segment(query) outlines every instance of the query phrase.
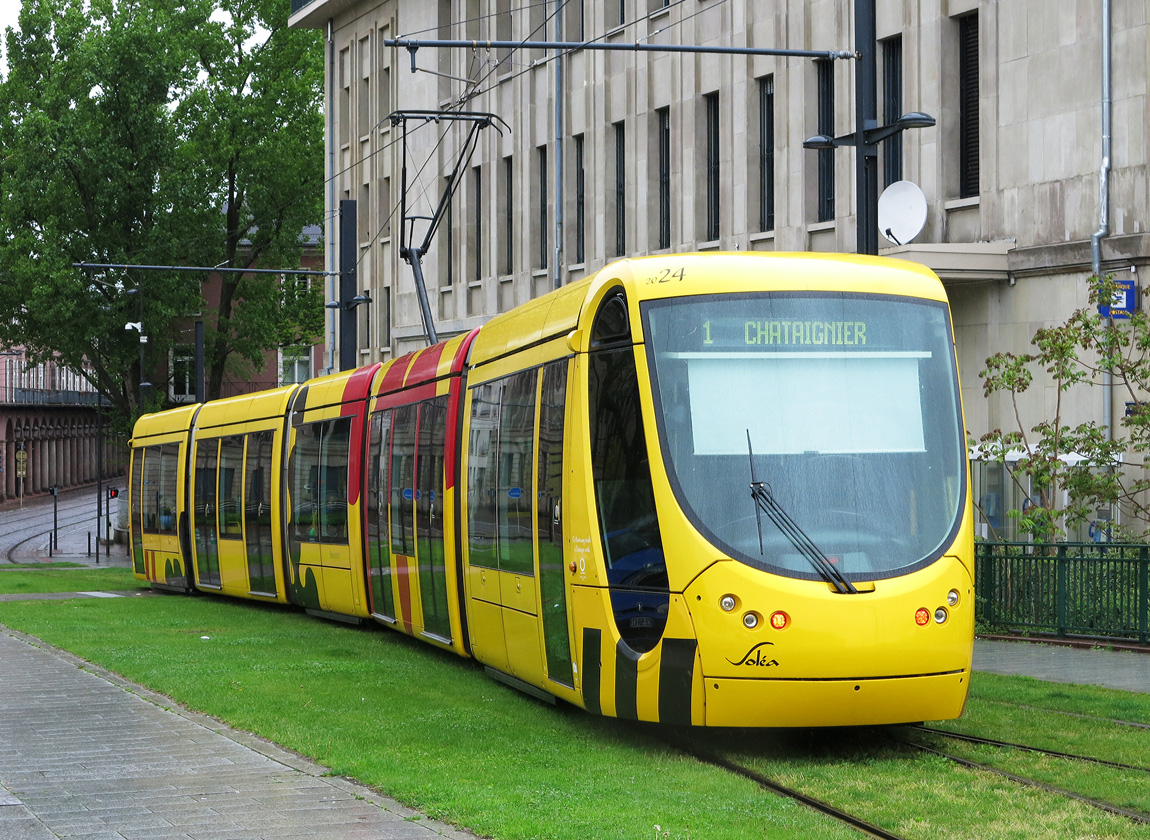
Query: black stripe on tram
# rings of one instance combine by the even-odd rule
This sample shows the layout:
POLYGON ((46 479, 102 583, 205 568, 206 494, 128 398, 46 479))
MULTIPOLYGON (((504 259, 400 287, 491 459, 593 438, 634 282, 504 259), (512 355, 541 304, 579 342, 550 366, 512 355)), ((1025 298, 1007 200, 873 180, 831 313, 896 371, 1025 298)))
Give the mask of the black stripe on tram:
POLYGON ((662 656, 660 666, 659 699, 659 722, 664 723, 682 725, 691 725, 694 662, 697 645, 696 639, 665 638, 662 644, 662 656))
POLYGON ((582 682, 583 698, 586 710, 594 714, 601 714, 601 703, 600 699, 601 679, 600 667, 601 651, 601 630, 592 628, 584 628, 583 637, 583 675, 582 682))
POLYGON ((615 671, 615 694, 616 716, 621 719, 637 720, 637 683, 639 654, 634 651, 621 640, 616 644, 615 671))

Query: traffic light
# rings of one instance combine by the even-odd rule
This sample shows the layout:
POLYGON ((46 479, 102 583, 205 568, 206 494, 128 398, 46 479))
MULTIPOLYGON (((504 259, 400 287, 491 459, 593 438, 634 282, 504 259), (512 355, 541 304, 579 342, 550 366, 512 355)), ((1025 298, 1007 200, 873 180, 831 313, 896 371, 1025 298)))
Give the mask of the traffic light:
POLYGON ((107 489, 107 498, 109 501, 118 497, 119 493, 119 488, 112 487, 107 489))

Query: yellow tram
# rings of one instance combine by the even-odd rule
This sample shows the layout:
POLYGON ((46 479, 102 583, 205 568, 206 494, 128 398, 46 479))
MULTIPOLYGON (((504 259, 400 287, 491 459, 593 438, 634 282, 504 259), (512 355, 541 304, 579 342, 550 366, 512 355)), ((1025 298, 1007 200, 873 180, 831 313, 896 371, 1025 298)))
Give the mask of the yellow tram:
POLYGON ((131 524, 136 576, 160 587, 291 603, 332 619, 376 621, 483 664, 501 681, 609 716, 677 724, 754 727, 865 725, 957 717, 967 696, 973 640, 973 528, 960 394, 949 311, 941 282, 925 267, 879 258, 800 254, 691 254, 625 260, 491 320, 479 329, 395 360, 287 388, 141 417, 132 440, 131 524), (168 519, 152 498, 158 485, 175 506, 168 519))

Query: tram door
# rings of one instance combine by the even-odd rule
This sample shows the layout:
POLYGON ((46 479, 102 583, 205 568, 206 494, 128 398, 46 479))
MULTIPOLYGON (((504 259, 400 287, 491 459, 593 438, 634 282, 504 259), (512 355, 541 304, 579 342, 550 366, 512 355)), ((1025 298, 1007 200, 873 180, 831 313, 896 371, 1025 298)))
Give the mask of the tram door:
POLYGON ((561 360, 544 367, 541 385, 538 436, 538 510, 537 514, 538 574, 547 678, 565 686, 573 687, 572 661, 568 625, 563 549, 562 504, 564 422, 568 361, 561 360))
POLYGON ((216 477, 219 438, 203 440, 197 443, 194 494, 194 522, 197 575, 199 584, 218 587, 220 583, 216 513, 216 477))
POLYGON ((421 403, 419 413, 415 504, 417 544, 417 561, 424 632, 448 641, 451 636, 448 604, 442 508, 447 408, 447 396, 441 396, 421 403))
POLYGON ((245 537, 250 593, 276 595, 271 528, 271 488, 273 431, 268 430, 248 434, 244 474, 246 487, 245 506, 245 537))

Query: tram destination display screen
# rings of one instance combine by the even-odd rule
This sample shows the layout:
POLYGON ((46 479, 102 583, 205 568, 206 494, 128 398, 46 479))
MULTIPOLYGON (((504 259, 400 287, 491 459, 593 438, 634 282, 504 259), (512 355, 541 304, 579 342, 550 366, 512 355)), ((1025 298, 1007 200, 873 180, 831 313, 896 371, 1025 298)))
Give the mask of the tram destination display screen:
POLYGON ((965 481, 962 458, 964 445, 949 321, 945 303, 897 296, 819 292, 765 293, 737 295, 709 295, 653 301, 644 304, 644 322, 663 453, 673 485, 688 515, 739 558, 802 571, 807 567, 788 550, 760 552, 753 508, 745 498, 751 467, 802 526, 818 532, 854 572, 873 574, 914 565, 942 544, 955 522, 965 481), (897 550, 887 543, 881 555, 866 546, 864 532, 877 542, 880 534, 901 534, 897 550))

